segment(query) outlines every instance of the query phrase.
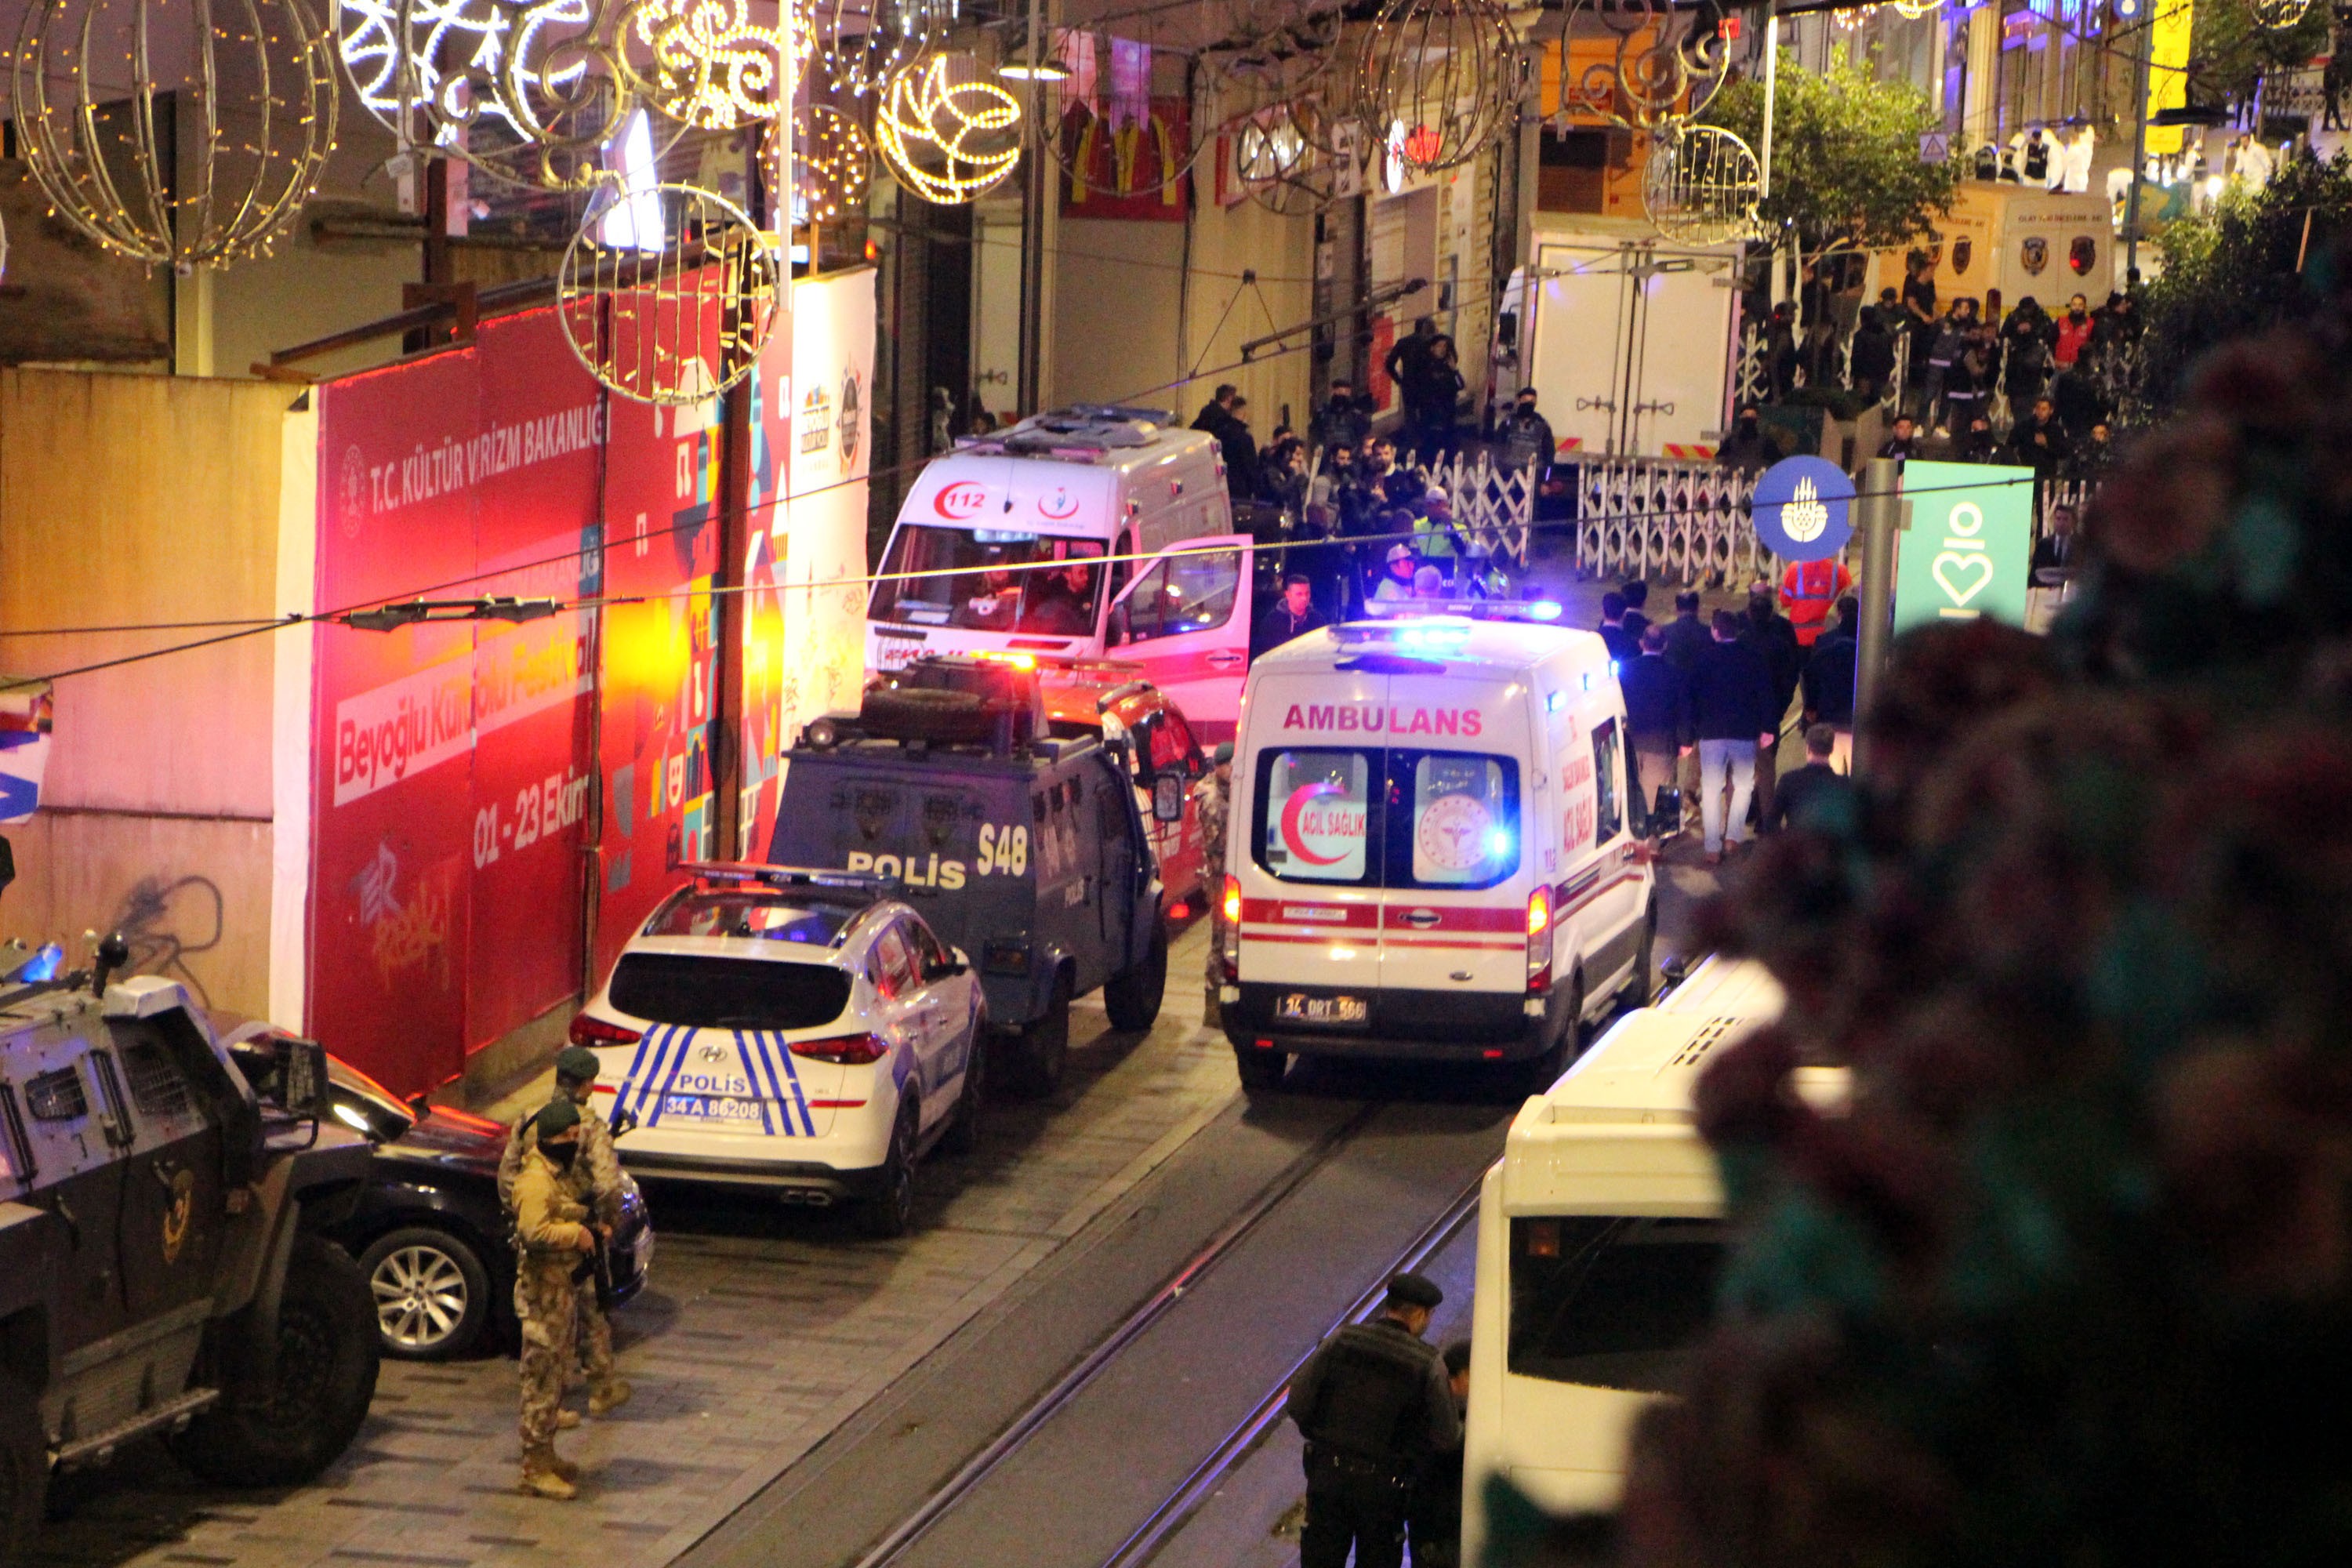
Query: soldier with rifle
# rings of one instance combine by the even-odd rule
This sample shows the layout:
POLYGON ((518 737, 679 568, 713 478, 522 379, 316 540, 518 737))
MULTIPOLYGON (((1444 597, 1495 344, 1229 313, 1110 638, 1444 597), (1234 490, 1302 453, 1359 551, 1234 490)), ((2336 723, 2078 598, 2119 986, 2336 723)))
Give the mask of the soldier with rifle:
MULTIPOLYGON (((600 1418, 628 1401, 632 1386, 615 1372, 609 1313, 612 1293, 607 1247, 621 1216, 621 1173, 610 1128, 591 1102, 601 1063, 593 1051, 569 1046, 556 1056, 556 1100, 572 1104, 579 1110, 579 1153, 563 1171, 567 1196, 591 1209, 595 1218, 597 1245, 593 1255, 601 1279, 597 1290, 574 1292, 580 1315, 578 1370, 583 1373, 589 1390, 589 1415, 600 1418)), ((509 1215, 515 1215, 514 1188, 530 1147, 530 1133, 536 1118, 527 1116, 514 1124, 499 1173, 499 1194, 509 1215)), ((576 1414, 563 1410, 557 1419, 565 1429, 579 1425, 576 1414)))

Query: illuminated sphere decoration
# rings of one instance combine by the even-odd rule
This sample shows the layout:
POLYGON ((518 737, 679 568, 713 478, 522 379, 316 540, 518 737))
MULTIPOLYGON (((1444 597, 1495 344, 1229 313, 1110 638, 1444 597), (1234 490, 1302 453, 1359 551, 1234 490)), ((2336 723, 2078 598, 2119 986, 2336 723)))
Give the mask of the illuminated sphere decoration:
POLYGON ((2263 27, 2275 30, 2290 28, 2300 23, 2310 9, 2311 0, 2252 0, 2249 8, 2256 22, 2263 27))
POLYGON ((773 330, 785 280, 773 239, 726 198, 697 186, 664 184, 612 191, 610 201, 594 205, 565 252, 558 277, 558 315, 567 342, 583 364, 608 390, 643 403, 669 406, 698 402, 735 385, 750 372, 773 330))
POLYGON ((338 48, 357 98, 402 145, 455 156, 497 179, 520 185, 562 190, 588 189, 604 177, 604 151, 638 104, 625 51, 623 0, 335 0, 338 48))
POLYGON ((1909 20, 1918 20, 1941 9, 1942 0, 1891 0, 1893 9, 1901 16, 1909 20))
POLYGON ((1498 136, 1514 110, 1516 36, 1505 11, 1491 0, 1390 0, 1362 37, 1356 82, 1358 116, 1368 125, 1404 125, 1409 140, 1408 163, 1422 170, 1442 170, 1472 162, 1498 136))
POLYGON ((904 66, 891 79, 877 108, 874 139, 885 164, 902 185, 936 205, 971 202, 986 194, 1013 171, 1022 152, 1022 107, 1014 95, 995 81, 972 55, 959 52, 930 55, 904 66))
POLYGON ((873 142, 857 120, 828 103, 811 103, 795 110, 791 147, 795 223, 834 224, 865 208, 871 178, 873 142))
POLYGON ((1671 125, 1652 143, 1644 171, 1643 203, 1651 220, 1666 238, 1686 243, 1711 245, 1754 238, 1759 230, 1760 168, 1757 155, 1740 137, 1718 126, 1671 125))
POLYGON ((961 0, 811 0, 816 56, 834 84, 859 97, 887 87, 897 74, 943 41, 961 19, 961 0))
POLYGON ((289 232, 316 188, 334 143, 339 88, 331 38, 305 0, 187 0, 167 14, 164 0, 32 0, 23 15, 15 54, 12 109, 20 153, 58 215, 110 253, 184 272, 267 253, 289 232), (166 59, 150 41, 189 38, 184 57, 166 59))
POLYGON ((1645 130, 1696 117, 1728 79, 1732 56, 1729 19, 1718 0, 1679 6, 1672 0, 1569 0, 1568 37, 1592 37, 1593 28, 1579 29, 1580 21, 1590 21, 1614 45, 1606 58, 1592 60, 1578 72, 1561 71, 1559 110, 1572 116, 1596 115, 1625 128, 1645 130))
POLYGON ((794 75, 786 61, 806 52, 794 6, 781 6, 779 26, 754 21, 747 0, 637 0, 630 11, 630 29, 646 59, 631 67, 644 100, 668 118, 697 130, 723 131, 778 117, 794 75))

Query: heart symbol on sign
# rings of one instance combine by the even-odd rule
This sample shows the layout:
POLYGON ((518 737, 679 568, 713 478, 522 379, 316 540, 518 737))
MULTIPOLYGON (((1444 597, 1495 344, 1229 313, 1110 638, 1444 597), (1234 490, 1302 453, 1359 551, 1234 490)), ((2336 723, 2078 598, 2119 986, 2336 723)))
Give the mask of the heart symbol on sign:
POLYGON ((1951 599, 1955 606, 1963 606, 1990 584, 1993 574, 1992 563, 1987 556, 1946 552, 1937 556, 1932 564, 1931 573, 1935 579, 1951 599), (1969 584, 1965 590, 1956 584, 1947 568, 1959 568, 1964 577, 1971 568, 1976 574, 1976 580, 1969 584))

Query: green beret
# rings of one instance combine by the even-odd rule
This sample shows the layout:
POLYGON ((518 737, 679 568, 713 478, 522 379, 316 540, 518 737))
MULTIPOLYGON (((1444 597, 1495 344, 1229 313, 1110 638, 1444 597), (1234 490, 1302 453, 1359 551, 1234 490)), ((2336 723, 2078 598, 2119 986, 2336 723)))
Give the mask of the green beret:
POLYGON ((567 1097, 559 1096, 538 1111, 534 1119, 535 1137, 543 1142, 580 1125, 582 1117, 579 1108, 567 1097))
POLYGON ((593 1051, 576 1046, 569 1046, 559 1051, 554 1060, 554 1068, 558 1079, 578 1082, 593 1082, 601 1072, 601 1062, 593 1051))

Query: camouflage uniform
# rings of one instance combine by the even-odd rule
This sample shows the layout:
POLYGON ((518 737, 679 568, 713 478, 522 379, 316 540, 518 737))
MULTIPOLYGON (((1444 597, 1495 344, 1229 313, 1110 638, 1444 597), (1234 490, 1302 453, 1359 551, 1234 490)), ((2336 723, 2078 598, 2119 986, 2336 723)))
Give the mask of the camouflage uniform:
MULTIPOLYGON (((593 1210, 596 1222, 614 1228, 620 1220, 621 1173, 609 1128, 603 1116, 591 1106, 581 1106, 580 1151, 570 1169, 558 1172, 567 1197, 593 1210)), ((620 1385, 615 1379, 611 1323, 592 1289, 577 1290, 579 1367, 584 1373, 593 1404, 610 1405, 609 1394, 620 1385)), ((520 1118, 512 1127, 498 1175, 499 1196, 508 1215, 514 1215, 515 1182, 536 1142, 530 1131, 536 1112, 520 1118)))
POLYGON ((1223 910, 1223 882, 1227 863, 1230 784, 1213 771, 1193 786, 1202 839, 1202 879, 1210 914, 1210 939, 1204 973, 1205 987, 1204 1023, 1213 1027, 1222 1024, 1218 995, 1222 980, 1221 961, 1225 932, 1223 910))
POLYGON ((568 1369, 572 1364, 577 1321, 575 1274, 583 1258, 578 1242, 586 1235, 587 1205, 572 1195, 569 1174, 533 1146, 525 1156, 512 1187, 518 1261, 514 1301, 521 1331, 520 1419, 524 1476, 562 1470, 552 1446, 568 1369))

